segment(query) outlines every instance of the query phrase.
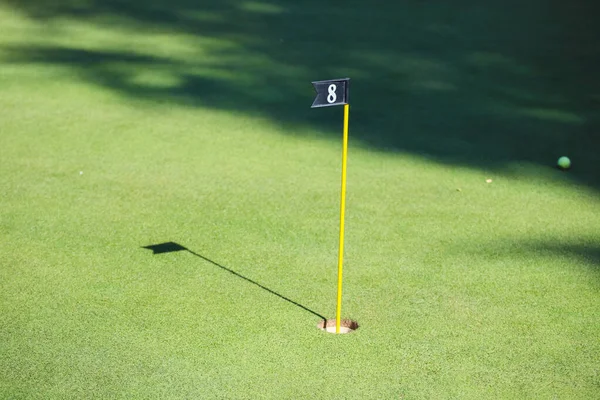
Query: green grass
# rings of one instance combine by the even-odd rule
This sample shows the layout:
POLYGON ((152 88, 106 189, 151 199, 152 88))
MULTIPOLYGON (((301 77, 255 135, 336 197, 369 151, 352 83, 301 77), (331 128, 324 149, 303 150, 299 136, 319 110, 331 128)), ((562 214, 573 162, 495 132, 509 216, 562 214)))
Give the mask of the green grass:
MULTIPOLYGON (((454 11, 441 4, 375 7, 371 19, 384 21, 366 35, 351 30, 352 45, 337 34, 325 42, 321 25, 338 7, 322 8, 315 2, 213 2, 157 1, 125 8, 126 2, 65 1, 44 8, 36 1, 17 2, 0 0, 0 393, 0 398, 233 398, 383 398, 430 399, 533 398, 588 399, 600 396, 600 211, 596 125, 597 113, 588 101, 599 83, 560 57, 543 34, 561 32, 545 13, 514 54, 501 56, 527 26, 528 10, 515 15, 516 27, 475 36, 481 20, 502 27, 507 17, 492 4, 472 10, 461 2, 454 11), (353 78, 347 208, 343 316, 360 322, 356 333, 337 336, 318 331, 319 316, 335 317, 339 194, 341 109, 311 110, 311 81, 347 75, 353 78), (190 250, 153 255, 145 246, 174 241, 190 250), (572 156, 574 170, 564 174, 552 166, 562 153, 572 156), (473 76, 459 58, 484 67, 473 76), (446 43, 424 32, 447 32, 446 43), (344 62, 322 61, 330 52, 344 62), (418 34, 401 43, 401 31, 418 34), (448 95, 442 89, 465 85, 448 95)), ((343 12, 355 29, 366 6, 352 3, 343 12)), ((584 44, 570 51, 592 57, 584 44)), ((583 72, 589 59, 577 59, 583 72)))

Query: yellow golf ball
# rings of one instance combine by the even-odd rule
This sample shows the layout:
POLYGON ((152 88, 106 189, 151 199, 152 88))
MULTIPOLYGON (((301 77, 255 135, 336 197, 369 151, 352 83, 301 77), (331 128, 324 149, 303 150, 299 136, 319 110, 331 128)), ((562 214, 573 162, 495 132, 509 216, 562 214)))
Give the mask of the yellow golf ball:
POLYGON ((571 162, 569 158, 565 156, 563 156, 559 158, 557 164, 561 169, 569 169, 571 165, 571 162))

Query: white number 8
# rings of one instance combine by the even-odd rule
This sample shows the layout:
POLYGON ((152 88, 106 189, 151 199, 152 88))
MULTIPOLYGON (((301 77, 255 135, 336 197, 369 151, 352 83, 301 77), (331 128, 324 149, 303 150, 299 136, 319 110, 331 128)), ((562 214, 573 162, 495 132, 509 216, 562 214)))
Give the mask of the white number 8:
POLYGON ((329 104, 333 103, 337 100, 336 91, 337 88, 335 84, 331 84, 328 88, 328 93, 327 100, 329 104))

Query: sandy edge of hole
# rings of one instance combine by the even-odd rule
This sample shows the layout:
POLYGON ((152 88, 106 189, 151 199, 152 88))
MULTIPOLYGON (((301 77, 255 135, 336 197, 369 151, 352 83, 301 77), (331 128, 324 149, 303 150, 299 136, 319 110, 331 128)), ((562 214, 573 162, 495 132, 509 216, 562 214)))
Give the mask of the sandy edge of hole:
MULTIPOLYGON (((359 324, 356 321, 348 319, 344 319, 340 321, 340 334, 346 333, 350 333, 354 331, 359 328, 359 324)), ((324 320, 320 322, 317 326, 319 329, 329 333, 336 333, 336 319, 327 319, 329 320, 324 320)))

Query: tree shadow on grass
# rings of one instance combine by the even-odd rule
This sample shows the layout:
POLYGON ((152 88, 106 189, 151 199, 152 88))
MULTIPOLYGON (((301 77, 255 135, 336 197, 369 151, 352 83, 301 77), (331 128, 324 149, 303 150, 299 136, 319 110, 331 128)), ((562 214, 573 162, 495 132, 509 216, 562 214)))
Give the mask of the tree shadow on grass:
POLYGON ((480 254, 484 257, 492 259, 503 258, 510 259, 512 256, 516 260, 528 260, 549 258, 555 260, 564 260, 567 265, 575 265, 579 268, 597 273, 600 273, 600 238, 586 237, 580 238, 573 238, 572 241, 559 240, 559 239, 554 240, 510 241, 498 243, 488 246, 483 246, 484 249, 482 255, 482 246, 478 245, 474 247, 462 246, 456 251, 474 254, 480 254))
POLYGON ((539 244, 534 247, 536 251, 544 253, 551 253, 557 256, 572 258, 577 258, 583 263, 590 266, 595 272, 600 272, 600 244, 590 244, 554 243, 552 244, 539 244))
POLYGON ((38 24, 40 31, 55 35, 47 40, 37 39, 1 48, 5 63, 58 65, 84 79, 135 98, 237 112, 266 117, 281 124, 283 133, 296 134, 304 127, 338 138, 341 121, 339 110, 310 110, 313 94, 311 81, 349 76, 351 80, 351 142, 379 151, 412 153, 446 164, 488 169, 502 169, 513 162, 552 166, 560 155, 569 155, 575 164, 569 177, 599 190, 600 79, 595 69, 600 62, 600 28, 595 19, 600 11, 599 3, 580 0, 569 2, 535 0, 528 2, 468 1, 353 1, 323 3, 315 0, 284 1, 182 0, 58 0, 50 3, 40 0, 0 0, 2 4, 24 13, 38 24), (107 39, 98 39, 98 35, 74 37, 84 29, 107 35, 107 39))
POLYGON ((154 255, 159 254, 181 251, 185 251, 227 272, 272 294, 318 317, 324 321, 326 321, 325 317, 299 303, 294 301, 259 283, 235 271, 201 255, 175 242, 167 242, 154 245, 142 246, 146 249, 152 250, 154 255))

